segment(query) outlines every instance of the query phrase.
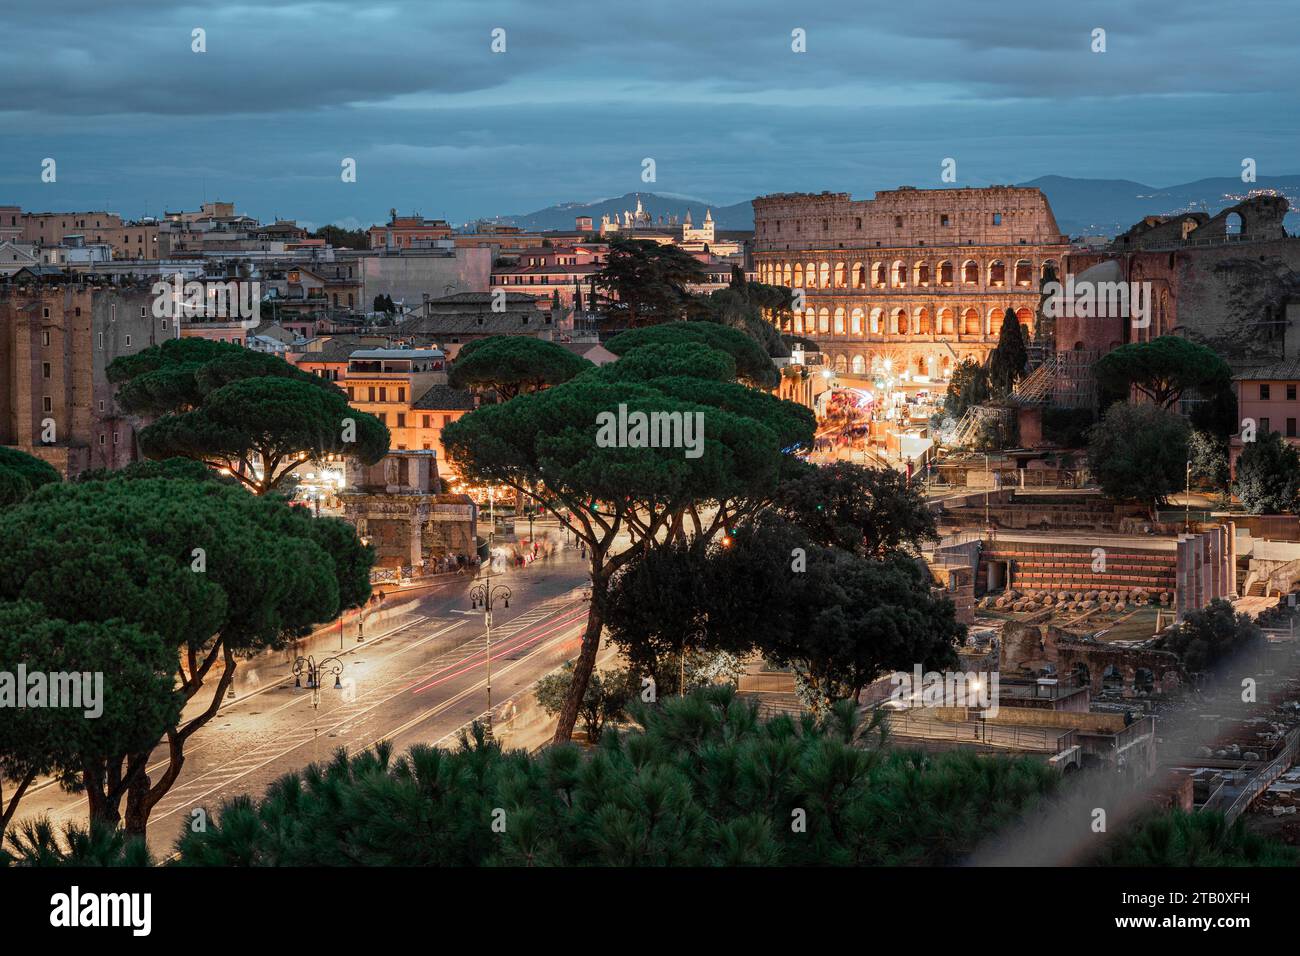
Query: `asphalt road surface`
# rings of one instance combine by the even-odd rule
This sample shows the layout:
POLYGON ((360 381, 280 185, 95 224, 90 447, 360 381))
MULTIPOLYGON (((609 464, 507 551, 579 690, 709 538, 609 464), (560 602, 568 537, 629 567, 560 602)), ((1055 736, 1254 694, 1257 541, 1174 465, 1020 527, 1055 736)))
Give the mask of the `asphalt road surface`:
MULTIPOLYGON (((328 760, 340 746, 354 752, 386 739, 400 752, 417 743, 454 745, 460 729, 486 712, 486 638, 482 611, 471 611, 468 592, 476 579, 454 575, 428 589, 387 596, 383 623, 366 622, 364 643, 356 643, 354 629, 341 639, 336 632, 319 635, 297 652, 321 660, 335 654, 343 665, 341 690, 327 677, 319 693, 296 687, 292 671, 293 652, 269 653, 239 665, 238 696, 224 703, 217 715, 189 739, 181 776, 150 815, 148 841, 156 857, 168 856, 180 828, 189 824, 197 808, 211 815, 223 801, 243 792, 258 797, 277 777, 315 761, 328 760)), ((576 549, 567 548, 523 568, 494 573, 492 581, 511 588, 510 608, 494 607, 491 654, 493 710, 498 722, 539 678, 576 655, 587 613, 587 566, 576 549)), ((19 817, 46 815, 56 824, 86 821, 87 801, 47 781, 25 795, 19 817)), ((157 749, 148 771, 155 782, 166 767, 166 746, 157 749)), ((210 678, 187 712, 208 705, 215 681, 210 678)))

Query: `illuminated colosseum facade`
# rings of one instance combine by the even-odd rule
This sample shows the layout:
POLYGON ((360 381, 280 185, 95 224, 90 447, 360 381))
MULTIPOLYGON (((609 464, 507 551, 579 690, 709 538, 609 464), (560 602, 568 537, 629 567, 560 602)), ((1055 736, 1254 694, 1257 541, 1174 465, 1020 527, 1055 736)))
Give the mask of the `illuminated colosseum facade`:
POLYGON ((755 269, 759 281, 804 290, 804 306, 781 330, 813 339, 838 372, 868 375, 886 366, 922 382, 943 382, 957 363, 969 357, 982 361, 996 344, 1006 308, 1014 309, 1027 331, 1032 333, 1042 278, 1050 268, 1056 272, 1069 247, 1042 192, 1036 188, 1000 187, 925 190, 907 187, 877 193, 874 199, 854 201, 848 193, 776 194, 753 199, 755 226, 755 269))

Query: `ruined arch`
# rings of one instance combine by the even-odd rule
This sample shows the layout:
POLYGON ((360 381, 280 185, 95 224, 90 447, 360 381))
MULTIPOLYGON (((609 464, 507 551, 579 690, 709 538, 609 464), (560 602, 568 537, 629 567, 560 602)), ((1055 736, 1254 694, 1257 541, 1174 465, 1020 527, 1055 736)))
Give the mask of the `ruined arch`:
POLYGON ((1033 284, 1033 270, 1031 261, 1027 259, 1020 259, 1015 262, 1013 282, 1017 287, 1028 288, 1033 284))
POLYGON ((880 288, 884 288, 886 284, 887 269, 884 263, 878 261, 872 264, 871 271, 871 283, 873 287, 880 288))
POLYGON ((973 285, 978 285, 979 281, 979 266, 975 259, 968 259, 963 263, 962 272, 964 284, 973 285))
POLYGON ((852 335, 861 335, 863 331, 863 310, 860 308, 853 308, 850 320, 850 330, 852 335))
POLYGON ((977 335, 981 333, 979 312, 973 307, 966 310, 963 317, 963 334, 968 335, 977 335))
POLYGON ((851 368, 852 374, 859 375, 865 374, 866 364, 864 356, 860 354, 855 354, 852 359, 851 368))
POLYGON ((948 335, 954 334, 954 314, 952 309, 948 307, 944 307, 938 310, 936 328, 939 334, 948 335))
POLYGON ((929 287, 931 279, 931 267, 928 261, 923 260, 916 263, 913 268, 913 285, 919 287, 929 287))
POLYGON ((845 309, 841 306, 835 309, 834 316, 834 331, 836 335, 841 335, 845 334, 845 309))
POLYGON ((819 313, 818 318, 819 322, 818 327, 820 332, 824 334, 829 333, 830 327, 830 315, 828 307, 822 307, 819 313))
POLYGON ((834 268, 834 288, 845 288, 845 267, 843 262, 836 262, 834 268))
POLYGON ((951 260, 943 260, 938 265, 937 273, 938 281, 938 285, 946 287, 952 287, 954 280, 954 267, 951 260))
POLYGON ((854 262, 851 268, 851 284, 852 288, 863 288, 867 283, 867 279, 866 268, 862 262, 854 262))
POLYGON ((931 330, 931 316, 929 310, 923 306, 917 308, 914 313, 914 326, 918 334, 930 334, 931 330))

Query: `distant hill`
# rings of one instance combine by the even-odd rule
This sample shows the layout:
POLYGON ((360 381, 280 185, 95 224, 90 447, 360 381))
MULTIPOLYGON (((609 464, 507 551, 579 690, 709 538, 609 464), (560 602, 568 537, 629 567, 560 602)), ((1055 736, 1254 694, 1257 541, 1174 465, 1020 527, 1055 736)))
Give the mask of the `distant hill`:
MULTIPOLYGON (((1124 231, 1146 215, 1165 215, 1186 211, 1204 211, 1212 215, 1242 200, 1249 191, 1273 190, 1287 197, 1293 208, 1285 220, 1289 234, 1300 234, 1300 190, 1300 175, 1261 177, 1254 184, 1243 184, 1239 177, 1222 177, 1163 187, 1154 187, 1132 181, 1045 176, 1017 185, 1040 188, 1046 194, 1062 230, 1071 235, 1113 235, 1124 231)), ((696 225, 703 220, 706 210, 711 210, 718 230, 753 230, 752 206, 748 200, 722 207, 702 199, 644 192, 591 201, 562 203, 522 215, 495 217, 492 221, 532 230, 573 230, 576 216, 590 215, 597 227, 604 213, 621 216, 623 211, 635 209, 638 197, 656 222, 660 215, 683 217, 688 209, 696 225)))
MULTIPOLYGON (((1041 177, 1018 185, 1040 188, 1047 196, 1062 230, 1072 235, 1112 235, 1122 232, 1147 215, 1164 215, 1187 211, 1202 211, 1213 215, 1245 198, 1249 191, 1273 190, 1286 196, 1294 209, 1300 208, 1300 176, 1259 177, 1257 183, 1245 184, 1237 177, 1220 177, 1164 187, 1153 187, 1132 181, 1083 179, 1054 176, 1041 177)), ((1300 227, 1300 215, 1293 211, 1287 215, 1287 230, 1294 234, 1300 227)))

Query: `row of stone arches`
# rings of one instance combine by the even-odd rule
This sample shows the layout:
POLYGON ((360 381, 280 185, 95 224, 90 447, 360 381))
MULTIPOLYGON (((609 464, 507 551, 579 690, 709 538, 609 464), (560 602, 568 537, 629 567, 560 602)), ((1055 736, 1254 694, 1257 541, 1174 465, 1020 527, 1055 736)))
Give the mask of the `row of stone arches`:
MULTIPOLYGON (((783 330, 795 334, 845 336, 912 336, 921 335, 981 337, 986 336, 995 337, 1000 333, 1007 309, 994 307, 983 313, 972 306, 962 311, 951 307, 941 307, 933 311, 928 306, 916 306, 911 309, 875 307, 870 309, 837 307, 833 309, 826 306, 798 311, 785 319, 783 330)), ((1034 311, 1022 306, 1015 313, 1027 336, 1032 335, 1034 311)))
POLYGON ((758 268, 760 282, 794 288, 833 289, 853 288, 896 289, 942 287, 1016 288, 1033 289, 1039 284, 1034 279, 1044 280, 1057 273, 1057 260, 1049 259, 1037 265, 1029 258, 1009 259, 995 258, 984 261, 969 257, 963 260, 954 259, 906 261, 902 259, 880 260, 871 262, 855 261, 760 262, 758 268))
POLYGON ((889 373, 898 374, 904 372, 919 376, 927 376, 934 379, 949 377, 954 367, 954 358, 949 354, 937 354, 902 356, 895 361, 887 361, 887 357, 877 354, 869 356, 859 353, 831 352, 827 357, 830 367, 838 374, 868 375, 877 376, 889 373))

